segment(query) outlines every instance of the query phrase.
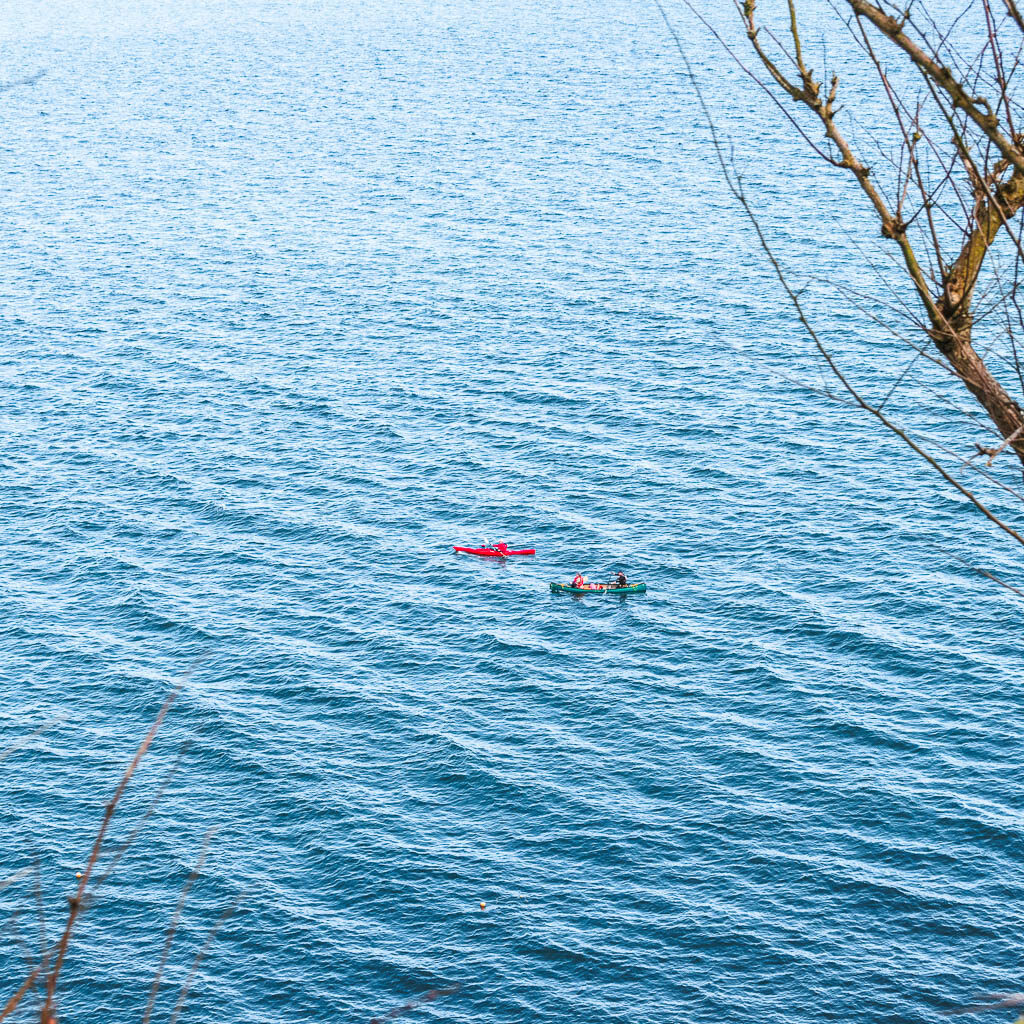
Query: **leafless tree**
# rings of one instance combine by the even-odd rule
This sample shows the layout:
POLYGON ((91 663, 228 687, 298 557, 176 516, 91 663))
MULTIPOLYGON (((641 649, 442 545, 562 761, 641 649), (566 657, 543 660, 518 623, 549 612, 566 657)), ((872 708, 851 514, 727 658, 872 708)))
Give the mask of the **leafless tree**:
MULTIPOLYGON (((889 306, 905 323, 885 326, 914 350, 913 360, 927 359, 941 367, 952 384, 950 407, 961 409, 955 391, 966 392, 978 409, 964 413, 963 450, 937 452, 883 411, 889 395, 872 399, 848 377, 814 328, 760 224, 758 214, 716 132, 715 143, 728 183, 748 214, 804 326, 851 398, 891 429, 1018 543, 1024 545, 1024 535, 962 481, 965 471, 977 471, 1006 498, 1024 503, 1024 494, 991 469, 994 461, 1014 456, 1024 465, 1024 378, 1020 358, 1024 321, 1019 292, 1022 263, 1021 211, 1024 207, 1024 107, 1021 103, 1024 16, 1015 0, 966 0, 955 6, 918 0, 820 0, 813 13, 831 18, 835 29, 849 34, 863 71, 871 77, 879 103, 866 110, 863 90, 846 88, 837 70, 816 71, 809 55, 821 39, 820 26, 809 40, 797 0, 778 0, 765 20, 755 0, 734 0, 736 15, 750 49, 746 55, 713 27, 696 0, 682 0, 724 46, 754 84, 771 97, 822 164, 823 172, 848 176, 861 191, 856 217, 893 257, 880 272, 889 306)), ((660 0, 655 0, 671 29, 676 31, 660 0)), ((700 97, 714 132, 714 117, 700 97)), ((866 309, 865 326, 878 315, 866 309)))

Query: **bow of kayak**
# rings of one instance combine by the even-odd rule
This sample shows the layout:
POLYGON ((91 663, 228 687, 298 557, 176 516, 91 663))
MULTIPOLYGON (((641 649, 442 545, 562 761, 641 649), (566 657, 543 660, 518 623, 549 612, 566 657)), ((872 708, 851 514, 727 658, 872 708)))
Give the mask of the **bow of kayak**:
POLYGON ((601 593, 606 594, 622 594, 645 593, 647 588, 645 583, 630 584, 625 587, 616 587, 600 584, 586 585, 580 588, 574 587, 569 584, 556 583, 552 582, 550 586, 551 591, 556 593, 587 594, 601 593))

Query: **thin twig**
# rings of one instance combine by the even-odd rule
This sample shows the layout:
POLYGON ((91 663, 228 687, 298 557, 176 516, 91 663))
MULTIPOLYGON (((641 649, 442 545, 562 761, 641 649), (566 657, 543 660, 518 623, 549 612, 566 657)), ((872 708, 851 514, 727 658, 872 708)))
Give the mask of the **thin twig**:
POLYGON ((91 901, 95 895, 96 891, 112 874, 128 849, 134 844, 145 825, 162 799, 170 783, 179 770, 183 759, 189 748, 189 743, 184 743, 175 762, 164 776, 145 811, 127 838, 119 845, 105 871, 97 877, 86 897, 87 901, 91 901))
POLYGON ((1009 591, 1020 597, 1024 598, 1024 592, 1012 585, 1007 583, 994 574, 973 564, 968 560, 953 552, 950 552, 938 546, 933 544, 932 547, 936 550, 947 556, 955 559, 968 567, 973 571, 995 582, 1009 591))
POLYGON ((196 973, 201 963, 206 956, 221 926, 234 914, 245 894, 243 893, 222 913, 210 930, 206 940, 195 958, 181 990, 170 1019, 170 1024, 176 1024, 178 1018, 190 991, 196 973))
POLYGON ((368 1024, 382 1024, 386 1020, 394 1019, 404 1015, 418 1006, 435 1000, 441 997, 457 993, 462 988, 461 984, 456 984, 448 988, 433 989, 422 995, 414 998, 396 1007, 379 1017, 372 1018, 368 1024))
POLYGON ((212 827, 205 834, 200 854, 182 889, 175 910, 168 928, 160 960, 151 988, 142 1023, 148 1024, 157 998, 163 974, 174 938, 178 928, 187 897, 196 880, 199 878, 207 856, 210 842, 217 829, 212 827))
POLYGON ((63 722, 69 717, 65 714, 61 714, 53 716, 36 729, 15 741, 0 752, 0 761, 2 761, 15 752, 24 746, 34 738, 55 725, 63 722))
POLYGON ((130 780, 156 735, 167 713, 180 692, 180 688, 175 688, 164 702, 153 724, 139 746, 133 759, 124 773, 113 796, 106 805, 103 819, 75 895, 69 899, 70 906, 67 921, 57 948, 57 953, 54 965, 47 978, 46 997, 43 1016, 44 1022, 49 1023, 49 1017, 53 1017, 56 987, 67 952, 73 928, 83 907, 83 901, 92 874, 100 854, 105 836, 117 806, 130 780))

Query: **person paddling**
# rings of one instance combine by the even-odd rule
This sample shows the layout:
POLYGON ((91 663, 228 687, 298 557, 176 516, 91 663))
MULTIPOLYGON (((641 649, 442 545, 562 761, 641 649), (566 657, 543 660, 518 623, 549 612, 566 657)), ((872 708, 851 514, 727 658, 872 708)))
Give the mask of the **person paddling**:
POLYGON ((573 579, 571 585, 574 588, 578 589, 582 589, 585 582, 585 578, 578 572, 573 579))
POLYGON ((614 582, 614 586, 620 588, 624 588, 628 586, 627 577, 620 569, 617 574, 614 582))

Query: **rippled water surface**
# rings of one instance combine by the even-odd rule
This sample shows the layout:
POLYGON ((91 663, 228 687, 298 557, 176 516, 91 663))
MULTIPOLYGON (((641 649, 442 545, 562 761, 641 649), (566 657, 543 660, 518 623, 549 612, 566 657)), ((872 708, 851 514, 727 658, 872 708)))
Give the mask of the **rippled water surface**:
MULTIPOLYGON (((212 825, 209 861, 186 906, 153 1019, 165 1021, 211 925, 236 903, 199 966, 182 1021, 367 1021, 433 989, 462 988, 411 1010, 411 1019, 459 1022, 926 1021, 976 989, 1020 986, 1023 859, 1019 613, 1005 593, 935 549, 949 546, 1013 575, 991 530, 865 422, 788 382, 818 372, 709 157, 706 135, 657 9, 617 0, 541 2, 58 2, 13 1, 0 15, 3 80, 46 75, 0 95, 3 190, 0 289, 0 745, 26 739, 0 766, 0 875, 39 860, 47 928, 54 928, 120 771, 176 679, 185 687, 113 821, 111 843, 124 841, 189 739, 163 799, 76 932, 63 978, 62 1020, 93 1024, 139 1020, 175 901, 212 825), (579 569, 597 579, 620 567, 650 590, 630 600, 554 596, 547 585, 579 569), (537 546, 537 557, 498 564, 452 554, 451 545, 487 539, 537 546)), ((842 261, 819 232, 832 199, 805 161, 753 164, 760 200, 782 249, 842 261)), ((681 12, 675 12, 725 128, 762 154, 797 146, 681 12)), ((0 936, 2 997, 18 986, 40 944, 31 879, 0 894, 22 916, 0 936)), ((863 322, 834 309, 832 328, 856 334, 863 322)))

